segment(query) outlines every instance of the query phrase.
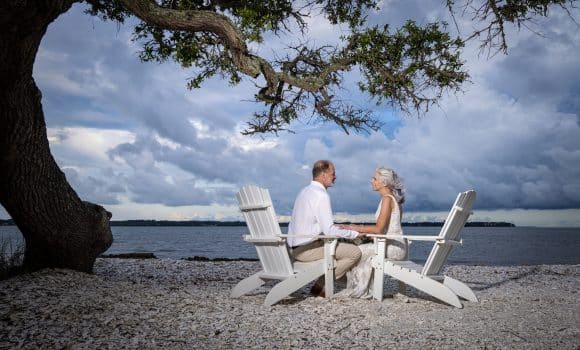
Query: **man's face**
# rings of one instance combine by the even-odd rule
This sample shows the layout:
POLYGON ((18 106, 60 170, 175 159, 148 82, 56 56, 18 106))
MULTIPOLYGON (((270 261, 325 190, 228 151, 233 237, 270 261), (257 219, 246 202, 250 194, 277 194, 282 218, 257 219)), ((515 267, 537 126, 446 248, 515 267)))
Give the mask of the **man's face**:
POLYGON ((328 170, 322 174, 322 184, 327 188, 332 187, 336 179, 336 176, 334 166, 331 164, 328 170))

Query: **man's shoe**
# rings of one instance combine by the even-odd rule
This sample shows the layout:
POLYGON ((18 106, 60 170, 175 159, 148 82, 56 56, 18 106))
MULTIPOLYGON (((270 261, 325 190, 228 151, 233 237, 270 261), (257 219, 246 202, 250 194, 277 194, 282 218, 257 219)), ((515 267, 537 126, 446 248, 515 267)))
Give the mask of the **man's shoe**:
POLYGON ((322 297, 324 298, 325 296, 325 290, 324 285, 322 286, 317 285, 319 284, 314 284, 311 289, 310 292, 312 295, 322 297))

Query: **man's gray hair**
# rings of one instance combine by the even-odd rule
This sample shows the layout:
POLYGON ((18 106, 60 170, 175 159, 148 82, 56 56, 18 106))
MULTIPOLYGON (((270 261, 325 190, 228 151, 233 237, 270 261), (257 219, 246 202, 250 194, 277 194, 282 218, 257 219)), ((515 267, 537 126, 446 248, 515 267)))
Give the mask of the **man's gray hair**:
POLYGON ((312 170, 312 178, 315 179, 322 173, 323 173, 327 172, 332 164, 333 163, 327 160, 319 160, 314 163, 312 170))
POLYGON ((402 178, 392 169, 381 166, 382 167, 377 168, 376 171, 378 175, 378 179, 386 186, 390 188, 396 200, 399 204, 403 204, 405 200, 405 194, 404 196, 405 187, 402 178))

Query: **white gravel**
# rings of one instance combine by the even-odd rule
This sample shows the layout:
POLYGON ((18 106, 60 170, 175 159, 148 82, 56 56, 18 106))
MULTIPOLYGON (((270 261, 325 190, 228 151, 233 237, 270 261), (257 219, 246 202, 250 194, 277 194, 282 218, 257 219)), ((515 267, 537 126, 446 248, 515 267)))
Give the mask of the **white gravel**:
MULTIPOLYGON (((493 266, 448 266, 446 273, 465 282, 473 288, 480 301, 476 303, 465 302, 465 308, 459 309, 445 305, 409 287, 406 296, 398 295, 387 297, 383 302, 351 299, 327 299, 311 297, 307 287, 271 307, 261 305, 271 284, 239 299, 229 299, 229 292, 236 283, 259 269, 259 262, 207 262, 161 259, 140 260, 128 259, 97 259, 94 275, 64 270, 44 270, 0 282, 0 349, 248 349, 369 349, 378 348, 401 349, 580 349, 580 265, 552 265, 501 267, 493 266)), ((384 293, 395 293, 396 282, 388 280, 384 293)))

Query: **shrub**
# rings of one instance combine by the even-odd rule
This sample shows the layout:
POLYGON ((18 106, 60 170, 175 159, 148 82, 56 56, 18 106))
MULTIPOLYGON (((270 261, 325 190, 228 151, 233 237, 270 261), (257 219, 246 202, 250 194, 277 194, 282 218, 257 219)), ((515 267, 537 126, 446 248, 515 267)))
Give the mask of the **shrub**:
POLYGON ((24 254, 24 245, 14 245, 10 239, 5 239, 4 237, 0 237, 0 280, 6 279, 18 274, 22 271, 22 266, 24 254))

